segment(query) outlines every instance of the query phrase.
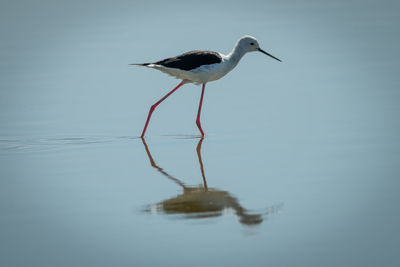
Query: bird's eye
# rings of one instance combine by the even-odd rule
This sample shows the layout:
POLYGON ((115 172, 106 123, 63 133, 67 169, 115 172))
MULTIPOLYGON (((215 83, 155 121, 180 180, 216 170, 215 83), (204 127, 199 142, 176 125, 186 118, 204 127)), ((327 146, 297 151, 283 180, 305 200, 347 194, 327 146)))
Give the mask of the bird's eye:
POLYGON ((251 41, 250 45, 254 45, 253 41, 252 43, 251 41))

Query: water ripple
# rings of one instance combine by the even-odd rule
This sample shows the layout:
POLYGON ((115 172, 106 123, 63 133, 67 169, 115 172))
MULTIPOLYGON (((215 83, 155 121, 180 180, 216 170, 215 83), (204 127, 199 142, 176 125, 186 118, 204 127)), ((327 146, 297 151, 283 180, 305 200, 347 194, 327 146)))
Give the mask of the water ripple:
POLYGON ((0 139, 0 151, 9 151, 21 152, 34 151, 32 152, 55 150, 70 147, 77 147, 82 146, 104 144, 127 141, 136 139, 141 138, 136 136, 87 136, 83 137, 79 136, 71 136, 67 137, 59 137, 37 138, 4 138, 0 139))

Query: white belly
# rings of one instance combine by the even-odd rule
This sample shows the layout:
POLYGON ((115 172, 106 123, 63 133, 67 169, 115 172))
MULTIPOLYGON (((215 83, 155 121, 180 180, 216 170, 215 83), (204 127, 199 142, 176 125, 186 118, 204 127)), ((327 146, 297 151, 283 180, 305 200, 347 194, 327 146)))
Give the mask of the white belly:
POLYGON ((197 84, 201 84, 220 79, 224 76, 232 69, 226 61, 222 61, 221 63, 212 64, 200 66, 198 68, 187 71, 174 68, 168 68, 160 65, 150 64, 148 67, 154 68, 177 78, 180 79, 197 84))

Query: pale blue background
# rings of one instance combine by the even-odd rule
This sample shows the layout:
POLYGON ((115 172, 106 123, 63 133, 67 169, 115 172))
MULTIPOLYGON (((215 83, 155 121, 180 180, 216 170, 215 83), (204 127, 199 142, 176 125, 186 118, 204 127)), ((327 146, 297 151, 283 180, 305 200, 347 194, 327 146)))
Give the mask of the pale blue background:
MULTIPOLYGON (((373 266, 400 266, 399 245, 400 107, 399 45, 400 5, 397 1, 108 1, 1 1, 0 9, 0 266, 373 266), (181 189, 150 166, 143 144, 136 137, 140 134, 150 105, 180 82, 154 70, 128 66, 127 64, 154 61, 194 49, 206 49, 228 53, 238 38, 246 33, 257 37, 263 49, 282 59, 282 64, 259 53, 248 54, 228 76, 207 85, 201 122, 206 133, 202 151, 208 186, 230 192, 243 206, 256 212, 275 205, 281 205, 280 211, 265 217, 261 225, 250 228, 239 224, 234 214, 203 220, 191 220, 143 212, 145 207, 181 193, 181 189)), ((202 182, 195 150, 198 141, 195 120, 201 87, 186 84, 157 109, 149 126, 147 142, 155 160, 163 169, 191 186, 202 182)))

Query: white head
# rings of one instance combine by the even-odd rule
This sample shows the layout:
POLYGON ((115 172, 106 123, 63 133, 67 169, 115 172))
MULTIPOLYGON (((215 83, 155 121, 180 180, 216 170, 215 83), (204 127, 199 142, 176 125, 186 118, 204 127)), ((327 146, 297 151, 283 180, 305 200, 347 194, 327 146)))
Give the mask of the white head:
POLYGON ((263 53, 279 61, 281 61, 281 60, 273 56, 260 48, 259 44, 256 38, 248 35, 241 37, 238 41, 236 45, 236 47, 243 51, 244 53, 258 51, 263 53))

